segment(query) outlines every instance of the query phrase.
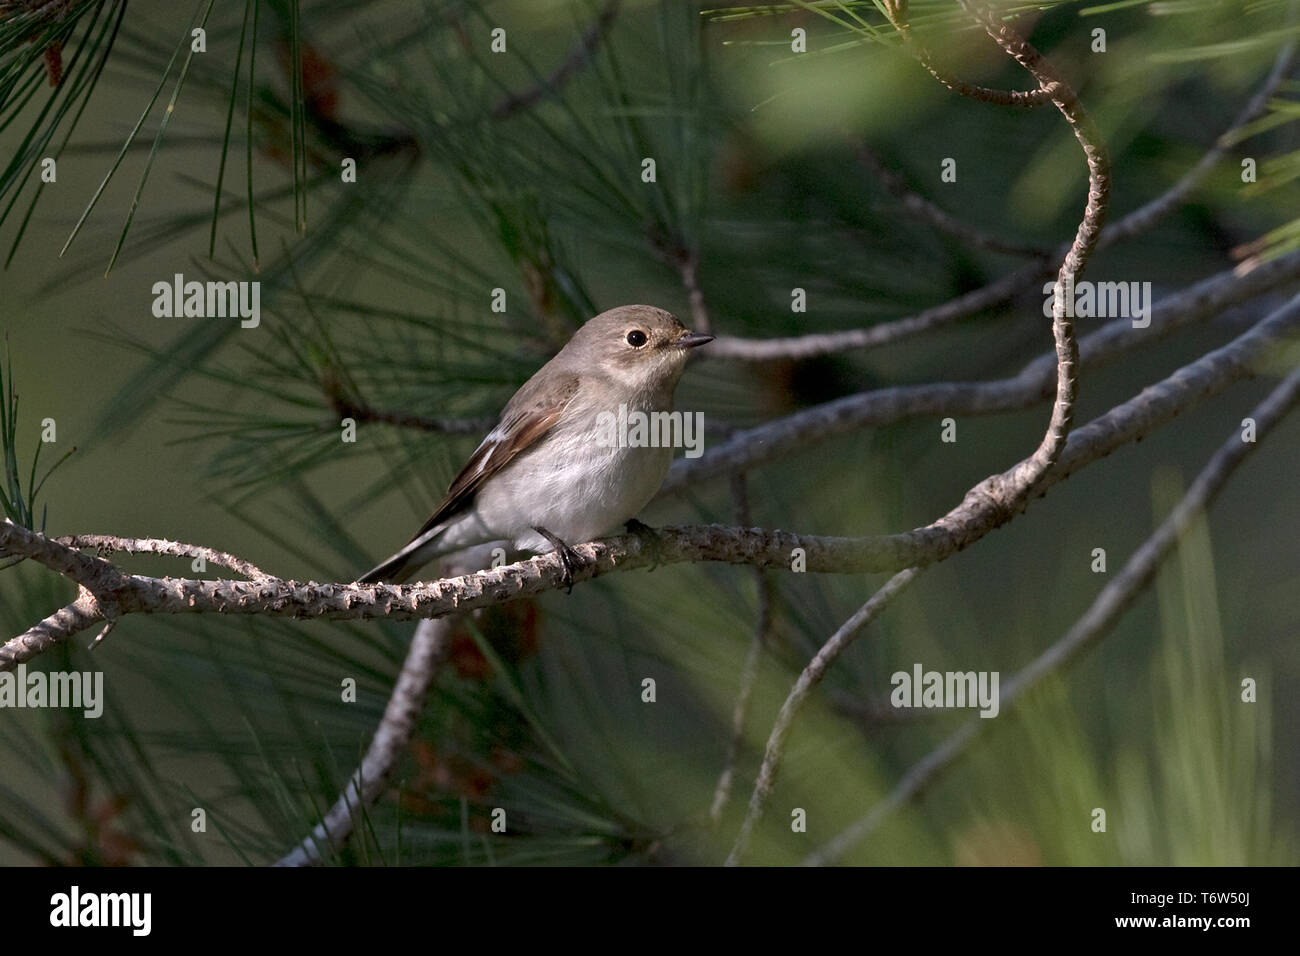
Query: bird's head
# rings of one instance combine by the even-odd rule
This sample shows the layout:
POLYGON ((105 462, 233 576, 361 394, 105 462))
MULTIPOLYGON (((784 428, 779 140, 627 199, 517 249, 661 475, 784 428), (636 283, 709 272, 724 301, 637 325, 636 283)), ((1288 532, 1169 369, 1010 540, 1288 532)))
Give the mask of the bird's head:
POLYGON ((675 385, 692 350, 713 340, 713 336, 689 331, 675 316, 664 310, 649 305, 626 305, 609 310, 592 318, 580 328, 566 348, 587 372, 597 370, 633 388, 649 390, 675 385))

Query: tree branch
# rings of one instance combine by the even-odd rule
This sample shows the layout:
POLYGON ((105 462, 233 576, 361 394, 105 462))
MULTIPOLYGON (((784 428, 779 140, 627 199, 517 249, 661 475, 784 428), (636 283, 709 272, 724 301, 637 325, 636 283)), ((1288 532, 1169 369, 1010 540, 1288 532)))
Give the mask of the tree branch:
MULTIPOLYGON (((1089 196, 1075 238, 1059 269, 1053 305, 1053 329, 1056 352, 1056 398, 1049 427, 1037 451, 1002 475, 992 477, 973 490, 960 507, 932 527, 940 526, 947 520, 972 525, 998 518, 1005 508, 1016 510, 1032 494, 1059 460, 1067 444, 1077 386, 1078 345, 1073 334, 1072 309, 1066 307, 1064 292, 1084 270, 1098 237, 1109 197, 1109 164, 1094 125, 1072 91, 1033 47, 1004 25, 993 21, 985 9, 965 0, 957 1, 984 26, 993 40, 1030 73, 1070 125, 1085 155, 1089 170, 1089 196)), ((753 832, 761 820, 783 759, 786 739, 798 714, 829 668, 865 625, 875 618, 895 595, 907 587, 921 570, 915 567, 899 572, 832 636, 801 674, 785 702, 772 729, 746 817, 726 863, 737 866, 746 851, 753 832)))
POLYGON ((1066 293, 1082 275, 1099 236, 1109 203, 1110 179, 1109 161, 1097 130, 1073 90, 1035 48, 1004 23, 993 18, 987 8, 970 0, 958 0, 959 4, 982 25, 995 42, 1033 76, 1069 124, 1084 154, 1089 172, 1089 187, 1085 209, 1073 242, 1059 269, 1053 302, 1053 331, 1057 356, 1057 394, 1046 435, 1034 454, 1012 470, 1006 477, 1026 495, 1030 494, 1064 448, 1072 420, 1077 387, 1078 346, 1074 336, 1072 304, 1067 305, 1066 293))
POLYGON ((1020 108, 1034 108, 1050 101, 1050 94, 1043 88, 1025 91, 995 89, 969 83, 956 78, 936 66, 931 53, 920 41, 915 38, 906 19, 906 0, 882 0, 883 10, 913 55, 926 71, 944 86, 962 96, 992 104, 1020 108))
POLYGON ((60 642, 104 619, 104 615, 93 595, 82 588, 76 601, 57 611, 10 640, 0 647, 0 671, 12 670, 17 664, 34 657, 43 650, 60 642))
MULTIPOLYGON (((744 743, 744 731, 753 689, 756 682, 761 658, 772 625, 772 583, 769 575, 761 568, 755 568, 758 608, 755 629, 743 664, 732 716, 732 730, 722 771, 719 776, 710 810, 710 819, 715 826, 719 824, 731 791, 735 765, 744 743)), ((731 477, 737 525, 748 526, 751 521, 745 475, 737 474, 731 477)))
POLYGON ((57 543, 73 549, 94 548, 101 555, 119 551, 130 553, 153 553, 202 559, 219 567, 234 571, 251 579, 272 577, 251 563, 227 553, 201 546, 162 539, 123 538, 109 535, 73 535, 52 539, 57 543))
POLYGON ((1045 260, 1053 258, 1055 250, 1045 247, 1006 241, 987 233, 953 216, 910 188, 903 177, 891 171, 867 144, 860 143, 854 148, 859 163, 877 178, 900 203, 903 209, 934 228, 974 247, 990 251, 1045 260))
MULTIPOLYGON (((1155 577, 1157 571, 1195 519, 1219 493, 1238 466, 1300 401, 1300 367, 1292 371, 1251 414, 1256 426, 1256 442, 1245 442, 1237 431, 1215 453, 1169 516, 1130 558, 1120 573, 1103 588, 1085 614, 1058 640, 1001 686, 1000 705, 1002 714, 1051 673, 1067 666, 1085 650, 1101 640, 1155 577)), ((809 865, 831 864, 874 830, 894 810, 911 800, 943 771, 963 755, 971 742, 992 722, 977 718, 969 720, 906 772, 892 792, 856 822, 809 856, 805 862, 809 865)))
MULTIPOLYGON (((1029 408, 1051 395, 1056 359, 1053 351, 1031 360, 1016 376, 987 382, 943 383, 891 387, 847 396, 751 428, 739 430, 695 459, 677 459, 659 494, 675 494, 704 480, 755 467, 801 451, 809 444, 870 427, 929 416, 990 415, 1029 408)), ((1140 346, 1158 342, 1176 330, 1219 314, 1225 309, 1278 288, 1300 277, 1300 252, 1293 252, 1240 275, 1229 269, 1161 300, 1153 307, 1149 327, 1135 330, 1129 320, 1113 321, 1080 340, 1080 366, 1093 371, 1140 346)))
POLYGON ((521 91, 508 94, 493 106, 490 116, 495 120, 506 119, 534 106, 545 97, 556 93, 587 63, 612 24, 619 10, 620 0, 607 0, 606 4, 567 57, 546 77, 533 86, 521 91))
POLYGON ((337 851, 349 838, 366 809, 374 804, 385 790, 388 778, 408 746, 433 682, 448 653, 454 618, 445 617, 421 621, 416 627, 412 642, 382 717, 365 755, 340 796, 308 836, 274 865, 283 867, 319 865, 331 850, 337 851))
POLYGON ((1052 274, 1052 266, 1033 263, 1006 275, 985 286, 923 310, 915 315, 862 328, 767 339, 753 339, 736 336, 720 335, 709 345, 706 358, 755 362, 768 361, 802 360, 849 350, 878 348, 951 323, 1006 301, 1019 291, 1052 274))
MULTIPOLYGON (((753 339, 720 335, 707 349, 707 358, 746 361, 798 360, 850 350, 877 348, 941 327, 1003 302, 1051 274, 1051 267, 1032 263, 1006 275, 981 288, 911 316, 865 328, 770 339, 753 339)), ((1101 250, 1146 231, 1188 198, 1226 153, 1234 134, 1262 114, 1268 102, 1293 65, 1295 42, 1290 40, 1280 50, 1265 82, 1201 159, 1168 190, 1141 207, 1104 227, 1096 245, 1101 250)), ((1064 244, 1056 253, 1063 257, 1069 249, 1064 244)))
MULTIPOLYGON (((431 618, 513 600, 565 586, 565 568, 554 553, 509 565, 436 581, 399 586, 306 582, 269 578, 252 581, 210 581, 129 575, 99 558, 89 557, 6 519, 0 522, 0 552, 25 555, 87 587, 102 610, 97 620, 131 614, 227 613, 338 620, 431 618)), ((972 487, 960 505, 930 525, 900 534, 851 538, 710 525, 661 528, 654 549, 633 533, 575 546, 589 562, 574 573, 575 581, 657 564, 710 561, 788 569, 795 548, 803 549, 807 571, 817 573, 893 572, 938 561, 966 547, 1013 518, 1028 505, 995 476, 972 487)), ((1230 343, 1205 355, 1070 434, 1064 453, 1036 489, 1040 495, 1079 469, 1152 432, 1200 402, 1255 372, 1254 365, 1300 327, 1300 296, 1296 296, 1230 343)), ((48 634, 28 632, 0 646, 0 671, 11 669, 84 628, 48 634)))
POLYGON ((801 673, 780 711, 768 739, 764 759, 751 797, 747 814, 726 862, 727 866, 737 866, 747 850, 754 830, 762 819, 784 756, 785 744, 795 719, 802 710, 811 694, 840 655, 857 637, 865 627, 879 615, 893 598, 906 589, 920 572, 920 568, 909 568, 896 574, 832 635, 801 673))

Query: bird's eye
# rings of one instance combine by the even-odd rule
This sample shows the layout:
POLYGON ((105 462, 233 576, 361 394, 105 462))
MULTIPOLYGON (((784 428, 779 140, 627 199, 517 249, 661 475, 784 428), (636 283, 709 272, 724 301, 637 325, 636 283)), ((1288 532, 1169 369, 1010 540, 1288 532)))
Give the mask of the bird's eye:
POLYGON ((647 340, 646 334, 642 331, 638 329, 633 329, 627 333, 626 340, 629 345, 638 348, 646 344, 647 340))

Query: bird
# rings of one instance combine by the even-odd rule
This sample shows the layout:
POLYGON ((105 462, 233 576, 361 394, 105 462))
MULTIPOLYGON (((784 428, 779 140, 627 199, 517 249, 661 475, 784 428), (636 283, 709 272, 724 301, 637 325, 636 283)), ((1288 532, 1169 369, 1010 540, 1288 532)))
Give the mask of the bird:
POLYGON ((601 313, 581 325, 561 350, 514 393, 492 428, 451 483, 441 504, 404 547, 359 578, 357 584, 405 583, 435 558, 489 542, 509 541, 516 550, 540 553, 559 551, 565 583, 571 591, 574 573, 584 560, 570 545, 596 539, 625 524, 645 530, 633 517, 656 495, 671 465, 673 447, 646 447, 608 439, 610 416, 672 412, 675 390, 692 350, 713 340, 713 335, 690 331, 670 312, 650 305, 623 305, 601 313))

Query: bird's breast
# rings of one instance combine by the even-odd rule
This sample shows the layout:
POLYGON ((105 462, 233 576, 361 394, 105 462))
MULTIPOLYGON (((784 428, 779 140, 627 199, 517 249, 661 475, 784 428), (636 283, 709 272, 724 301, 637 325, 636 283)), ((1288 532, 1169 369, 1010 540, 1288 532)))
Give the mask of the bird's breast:
POLYGON ((535 446, 519 456, 481 489, 475 506, 484 519, 526 548, 532 527, 543 527, 567 542, 579 543, 613 532, 642 509, 655 496, 667 473, 674 455, 671 423, 656 431, 653 420, 614 411, 612 420, 586 421, 576 417, 553 428, 535 446))

